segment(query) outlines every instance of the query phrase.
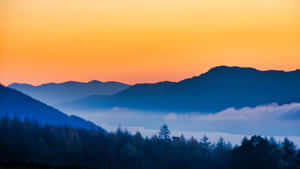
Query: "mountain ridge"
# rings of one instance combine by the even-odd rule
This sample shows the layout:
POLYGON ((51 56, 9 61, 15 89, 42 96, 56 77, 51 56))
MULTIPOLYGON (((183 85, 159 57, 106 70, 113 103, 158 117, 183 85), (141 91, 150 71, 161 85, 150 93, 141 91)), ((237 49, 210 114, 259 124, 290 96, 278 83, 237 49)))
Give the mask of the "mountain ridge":
POLYGON ((53 106, 60 103, 74 100, 85 97, 91 95, 97 94, 102 95, 111 95, 121 91, 129 87, 129 85, 124 83, 110 81, 108 82, 103 82, 95 80, 91 80, 93 81, 86 82, 68 81, 60 83, 49 83, 38 85, 36 86, 24 83, 11 83, 8 87, 19 90, 28 95, 32 97, 42 101, 53 106))
POLYGON ((47 105, 39 101, 16 90, 0 85, 0 114, 3 116, 16 117, 20 119, 28 118, 28 119, 39 122, 41 124, 46 124, 58 126, 66 126, 74 128, 95 129, 104 131, 103 129, 92 123, 77 116, 73 115, 67 115, 57 109, 47 105))
POLYGON ((300 101, 300 70, 288 71, 266 70, 261 71, 253 68, 245 67, 240 67, 218 66, 200 75, 177 82, 142 83, 134 85, 112 96, 98 96, 96 95, 60 105, 61 108, 95 109, 104 108, 121 107, 133 109, 163 111, 180 112, 215 112, 223 110, 230 107, 239 108, 248 106, 252 107, 257 105, 274 103, 283 104, 300 101))

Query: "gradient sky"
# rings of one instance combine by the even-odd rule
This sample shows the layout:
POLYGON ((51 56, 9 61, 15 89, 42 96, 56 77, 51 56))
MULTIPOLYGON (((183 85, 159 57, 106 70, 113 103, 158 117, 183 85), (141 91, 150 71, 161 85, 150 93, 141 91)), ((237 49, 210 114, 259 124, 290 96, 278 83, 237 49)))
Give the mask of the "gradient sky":
POLYGON ((276 69, 289 70, 300 69, 300 0, 0 0, 0 83, 7 84, 14 82, 23 82, 35 84, 50 82, 60 82, 69 80, 84 81, 95 79, 103 81, 120 81, 129 83, 152 82, 164 80, 176 81, 202 73, 217 65, 230 65, 254 67, 260 69, 276 69))

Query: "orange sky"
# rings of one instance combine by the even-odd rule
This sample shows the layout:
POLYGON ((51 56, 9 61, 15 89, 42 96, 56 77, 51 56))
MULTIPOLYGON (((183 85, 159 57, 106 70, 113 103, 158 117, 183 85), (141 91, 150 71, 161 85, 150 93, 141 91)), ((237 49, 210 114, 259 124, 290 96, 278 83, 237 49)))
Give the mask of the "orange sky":
POLYGON ((300 69, 300 5, 298 0, 140 0, 0 0, 0 83, 7 84, 14 82, 23 82, 35 84, 50 82, 60 82, 69 80, 86 81, 95 79, 103 81, 120 81, 129 83, 150 82, 165 80, 176 81, 202 73, 214 66, 223 65, 249 66, 261 69, 278 69, 289 70, 300 69))

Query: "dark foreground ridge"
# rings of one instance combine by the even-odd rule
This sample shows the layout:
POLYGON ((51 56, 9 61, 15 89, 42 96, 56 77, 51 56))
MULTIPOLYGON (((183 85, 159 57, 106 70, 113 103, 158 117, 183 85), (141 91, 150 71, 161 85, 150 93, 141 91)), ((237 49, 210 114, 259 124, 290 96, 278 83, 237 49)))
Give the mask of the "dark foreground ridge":
POLYGON ((104 131, 103 129, 92 123, 79 117, 71 115, 71 116, 67 115, 60 111, 39 101, 32 98, 20 92, 10 88, 0 85, 0 117, 3 116, 15 117, 19 119, 27 118, 33 121, 37 121, 41 124, 47 124, 55 126, 68 126, 74 128, 79 128, 99 130, 104 131))
POLYGON ((115 133, 105 133, 93 130, 77 129, 68 128, 64 127, 42 126, 27 120, 23 122, 5 117, 0 120, 0 168, 6 169, 11 168, 18 169, 23 168, 29 169, 33 168, 37 169, 48 168, 84 168, 107 169, 255 169, 296 169, 300 167, 300 152, 290 140, 286 139, 281 143, 276 142, 273 138, 268 139, 258 136, 254 136, 248 139, 245 137, 240 146, 236 146, 232 147, 230 143, 225 143, 222 138, 215 144, 211 143, 205 136, 199 141, 193 138, 186 140, 184 136, 178 137, 170 137, 170 132, 166 124, 162 127, 159 135, 151 138, 143 138, 139 132, 132 136, 128 132, 119 130, 115 133))

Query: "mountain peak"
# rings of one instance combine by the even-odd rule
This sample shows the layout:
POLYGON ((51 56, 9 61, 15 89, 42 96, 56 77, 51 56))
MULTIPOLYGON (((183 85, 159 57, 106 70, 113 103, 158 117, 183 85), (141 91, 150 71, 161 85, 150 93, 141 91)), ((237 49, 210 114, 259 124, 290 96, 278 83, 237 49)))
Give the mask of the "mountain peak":
POLYGON ((231 107, 240 108, 248 106, 252 107, 264 104, 276 103, 281 104, 287 104, 300 101, 300 87, 299 73, 294 71, 266 70, 263 71, 252 68, 242 67, 219 66, 211 69, 206 73, 174 83, 166 82, 162 82, 150 84, 141 84, 135 85, 115 95, 104 97, 82 99, 69 105, 78 108, 92 107, 96 109, 100 108, 123 107, 130 109, 134 109, 177 112, 216 112, 224 110, 231 107))
POLYGON ((12 83, 7 86, 11 88, 22 86, 27 87, 32 87, 34 86, 29 84, 23 83, 12 83))
POLYGON ((87 83, 91 84, 102 84, 103 82, 96 80, 92 80, 87 83))
POLYGON ((208 72, 222 72, 233 71, 237 72, 242 71, 258 71, 258 70, 253 68, 247 67, 230 66, 228 66, 222 65, 220 66, 214 67, 209 70, 208 72))

